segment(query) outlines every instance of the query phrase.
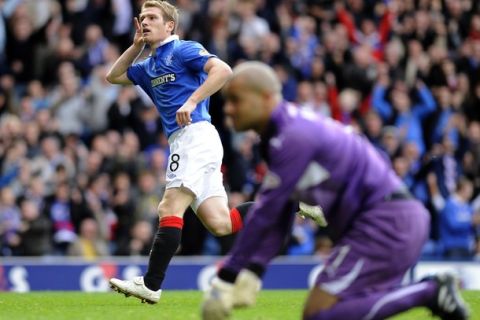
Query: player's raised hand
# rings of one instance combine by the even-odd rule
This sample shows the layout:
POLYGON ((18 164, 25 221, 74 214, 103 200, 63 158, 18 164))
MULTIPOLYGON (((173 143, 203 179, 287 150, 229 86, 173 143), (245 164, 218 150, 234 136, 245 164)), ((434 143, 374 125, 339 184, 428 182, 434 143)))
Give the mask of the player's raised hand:
POLYGON ((177 110, 176 115, 176 121, 179 126, 182 127, 189 125, 192 123, 191 114, 196 107, 197 104, 189 99, 184 103, 182 107, 177 110))
POLYGON ((137 17, 135 17, 134 20, 135 29, 135 33, 133 41, 134 45, 143 45, 144 43, 144 39, 141 25, 137 17))

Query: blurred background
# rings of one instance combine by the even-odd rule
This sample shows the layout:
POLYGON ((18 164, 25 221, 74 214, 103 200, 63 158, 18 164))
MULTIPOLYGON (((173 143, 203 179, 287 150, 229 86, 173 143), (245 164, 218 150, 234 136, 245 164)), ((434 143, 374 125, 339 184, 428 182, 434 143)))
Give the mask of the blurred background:
MULTIPOLYGON (((384 155, 415 196, 426 205, 432 216, 431 235, 423 254, 423 259, 452 260, 480 260, 480 3, 473 0, 350 0, 340 1, 318 0, 295 1, 291 0, 173 0, 181 13, 178 31, 180 38, 199 41, 209 51, 233 66, 244 60, 260 60, 272 66, 282 81, 284 97, 302 108, 336 119, 366 136, 384 155)), ((158 113, 148 98, 136 87, 111 85, 104 80, 109 67, 131 43, 133 36, 133 17, 138 15, 143 0, 0 0, 0 256, 75 256, 90 259, 107 256, 145 256, 149 253, 153 232, 158 224, 156 208, 163 194, 168 148, 158 113)), ((258 137, 252 133, 234 133, 222 112, 223 98, 218 93, 211 98, 210 111, 225 148, 223 171, 231 207, 253 198, 267 170, 258 154, 258 137)), ((225 255, 234 237, 218 239, 208 234, 192 212, 186 212, 182 243, 177 255, 225 255)), ((325 230, 300 217, 295 223, 290 242, 284 248, 283 255, 325 256, 332 247, 325 230)))

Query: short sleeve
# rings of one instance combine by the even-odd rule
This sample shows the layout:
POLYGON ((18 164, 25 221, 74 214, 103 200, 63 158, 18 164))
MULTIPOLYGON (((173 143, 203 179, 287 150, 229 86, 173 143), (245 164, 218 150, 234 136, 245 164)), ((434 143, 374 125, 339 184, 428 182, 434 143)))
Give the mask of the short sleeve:
POLYGON ((143 64, 141 63, 136 63, 138 64, 131 65, 127 70, 127 76, 130 81, 134 84, 138 86, 141 81, 141 78, 144 71, 143 68, 143 64))
POLYGON ((200 43, 192 41, 186 41, 181 44, 177 49, 177 53, 180 60, 184 65, 190 69, 197 71, 203 71, 204 66, 208 60, 208 59, 212 57, 216 57, 215 55, 208 52, 200 43))

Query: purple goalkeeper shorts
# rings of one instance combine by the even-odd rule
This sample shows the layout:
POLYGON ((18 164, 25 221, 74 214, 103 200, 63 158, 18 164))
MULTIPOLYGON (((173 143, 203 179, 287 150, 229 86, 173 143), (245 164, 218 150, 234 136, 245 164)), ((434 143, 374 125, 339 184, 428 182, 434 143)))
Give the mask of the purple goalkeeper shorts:
POLYGON ((400 285, 408 269, 415 264, 428 237, 430 220, 429 214, 421 204, 414 200, 393 200, 379 203, 374 207, 359 214, 353 224, 352 228, 348 231, 334 248, 326 263, 325 267, 316 279, 316 286, 338 297, 343 298, 394 288, 400 285))

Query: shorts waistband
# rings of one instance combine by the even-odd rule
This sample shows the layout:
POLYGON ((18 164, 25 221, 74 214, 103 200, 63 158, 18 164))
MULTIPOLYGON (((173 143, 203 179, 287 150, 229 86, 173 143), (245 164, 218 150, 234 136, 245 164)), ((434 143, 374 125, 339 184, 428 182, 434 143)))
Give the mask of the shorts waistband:
POLYGON ((187 126, 181 128, 172 133, 168 138, 168 143, 170 144, 179 136, 185 132, 193 127, 212 126, 213 126, 209 121, 201 120, 202 121, 195 122, 187 126))

